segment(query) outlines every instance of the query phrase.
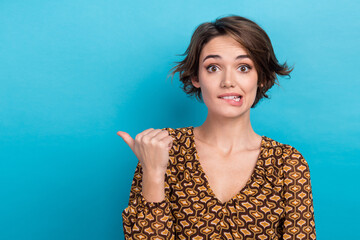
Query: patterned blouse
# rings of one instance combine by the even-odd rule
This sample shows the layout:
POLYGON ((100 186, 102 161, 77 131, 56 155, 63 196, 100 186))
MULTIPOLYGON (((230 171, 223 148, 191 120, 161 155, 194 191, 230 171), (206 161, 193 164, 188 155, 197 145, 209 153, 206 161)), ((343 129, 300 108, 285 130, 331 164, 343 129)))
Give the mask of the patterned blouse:
POLYGON ((141 186, 142 174, 141 163, 137 165, 132 183, 128 207, 122 213, 125 239, 262 239, 316 239, 313 203, 309 166, 301 154, 292 146, 280 143, 262 135, 262 139, 260 153, 255 167, 250 178, 243 189, 231 199, 223 203, 218 200, 210 188, 208 179, 200 164, 194 139, 193 126, 181 128, 165 128, 174 139, 173 146, 170 151, 170 159, 165 177, 165 200, 155 203, 146 201, 142 194, 141 186))

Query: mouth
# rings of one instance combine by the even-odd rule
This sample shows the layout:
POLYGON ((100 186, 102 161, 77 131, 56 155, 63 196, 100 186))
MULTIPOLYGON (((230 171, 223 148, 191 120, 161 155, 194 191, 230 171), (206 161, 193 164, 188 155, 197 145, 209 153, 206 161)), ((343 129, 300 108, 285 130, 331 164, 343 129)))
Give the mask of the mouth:
POLYGON ((223 99, 234 100, 232 101, 240 102, 240 101, 242 97, 241 95, 233 95, 231 96, 226 96, 218 97, 218 98, 223 99))

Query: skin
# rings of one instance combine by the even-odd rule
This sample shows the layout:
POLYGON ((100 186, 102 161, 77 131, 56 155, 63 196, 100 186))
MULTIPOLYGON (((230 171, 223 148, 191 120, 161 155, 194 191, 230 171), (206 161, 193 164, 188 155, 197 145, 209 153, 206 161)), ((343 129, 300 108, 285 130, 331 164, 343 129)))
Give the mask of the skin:
MULTIPOLYGON (((258 76, 253 62, 249 57, 236 58, 241 55, 247 55, 246 50, 230 36, 218 36, 208 42, 203 48, 200 55, 198 77, 192 77, 192 84, 196 87, 201 89, 204 102, 208 110, 207 118, 201 126, 194 128, 195 141, 200 163, 206 175, 212 190, 219 201, 224 202, 235 196, 245 185, 251 175, 259 154, 262 137, 255 133, 250 122, 250 109, 255 99, 258 82, 258 76), (239 106, 234 106, 217 97, 222 93, 236 92, 243 96, 243 104, 239 106), (205 59, 208 55, 218 55, 219 57, 213 57, 205 59)), ((160 202, 165 199, 164 188, 164 181, 166 169, 169 158, 169 149, 171 148, 173 139, 165 130, 149 128, 138 134, 134 140, 128 133, 121 131, 117 133, 127 143, 139 160, 143 168, 142 191, 144 198, 149 202, 160 202)))
POLYGON ((256 92, 258 85, 258 75, 253 62, 250 58, 246 57, 237 59, 237 56, 247 55, 246 50, 230 36, 218 36, 207 43, 203 48, 200 55, 199 62, 198 77, 192 78, 192 83, 194 87, 201 88, 203 100, 208 110, 208 114, 205 121, 201 126, 194 128, 195 141, 200 163, 208 179, 211 188, 220 202, 227 201, 236 195, 244 186, 250 177, 259 155, 262 137, 255 133, 251 125, 250 118, 250 110, 256 96, 256 92), (222 94, 232 92, 238 93, 243 96, 243 104, 240 106, 234 106, 217 97, 222 94), (204 59, 210 55, 217 55, 220 57, 204 59))
POLYGON ((141 164, 143 173, 142 184, 142 193, 145 199, 149 202, 160 202, 165 199, 164 183, 166 170, 169 159, 169 151, 172 147, 173 139, 166 130, 149 128, 136 135, 134 140, 128 133, 121 131, 116 132, 128 145, 137 157, 141 164))

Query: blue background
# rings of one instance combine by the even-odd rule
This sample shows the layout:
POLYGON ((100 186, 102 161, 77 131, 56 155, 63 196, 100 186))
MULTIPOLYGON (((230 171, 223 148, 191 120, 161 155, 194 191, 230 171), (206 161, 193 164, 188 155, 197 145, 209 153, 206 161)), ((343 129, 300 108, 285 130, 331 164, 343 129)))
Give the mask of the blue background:
POLYGON ((228 14, 238 14, 252 19, 266 30, 272 41, 278 59, 295 66, 291 79, 280 78, 281 87, 274 86, 270 93, 273 98, 261 102, 252 112, 252 123, 256 132, 295 147, 304 155, 310 166, 314 200, 316 228, 319 239, 359 239, 359 187, 357 183, 360 170, 358 152, 360 148, 359 79, 359 1, 300 0, 248 1, 233 0, 223 1, 152 1, 80 0, 37 1, 1 0, 0 6, 0 240, 45 239, 123 239, 121 212, 127 205, 131 182, 137 161, 135 155, 116 133, 120 130, 130 133, 132 137, 148 128, 199 126, 206 118, 206 106, 183 94, 177 76, 172 83, 167 75, 174 62, 183 59, 178 55, 185 51, 195 28, 200 24, 228 14))

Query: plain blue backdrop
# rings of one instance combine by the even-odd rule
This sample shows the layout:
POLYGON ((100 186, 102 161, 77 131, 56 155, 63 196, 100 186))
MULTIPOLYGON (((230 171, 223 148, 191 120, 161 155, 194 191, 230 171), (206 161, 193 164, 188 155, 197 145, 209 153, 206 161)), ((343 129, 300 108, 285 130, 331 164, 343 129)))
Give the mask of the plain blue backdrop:
POLYGON ((170 69, 186 49, 195 28, 200 24, 230 14, 245 16, 257 22, 270 35, 278 60, 295 66, 291 79, 280 78, 281 87, 275 86, 270 91, 271 99, 262 101, 252 112, 253 127, 257 133, 294 146, 304 155, 310 167, 314 201, 316 229, 319 239, 360 239, 359 227, 359 157, 360 141, 359 72, 360 8, 359 1, 300 0, 248 1, 237 0, 219 1, 164 1, 68 0, 47 1, 0 0, 0 239, 4 240, 123 239, 121 212, 127 206, 131 182, 137 161, 135 155, 116 133, 120 130, 129 132, 132 136, 148 128, 199 126, 206 118, 206 106, 182 93, 177 75, 172 83, 167 76, 170 69))

